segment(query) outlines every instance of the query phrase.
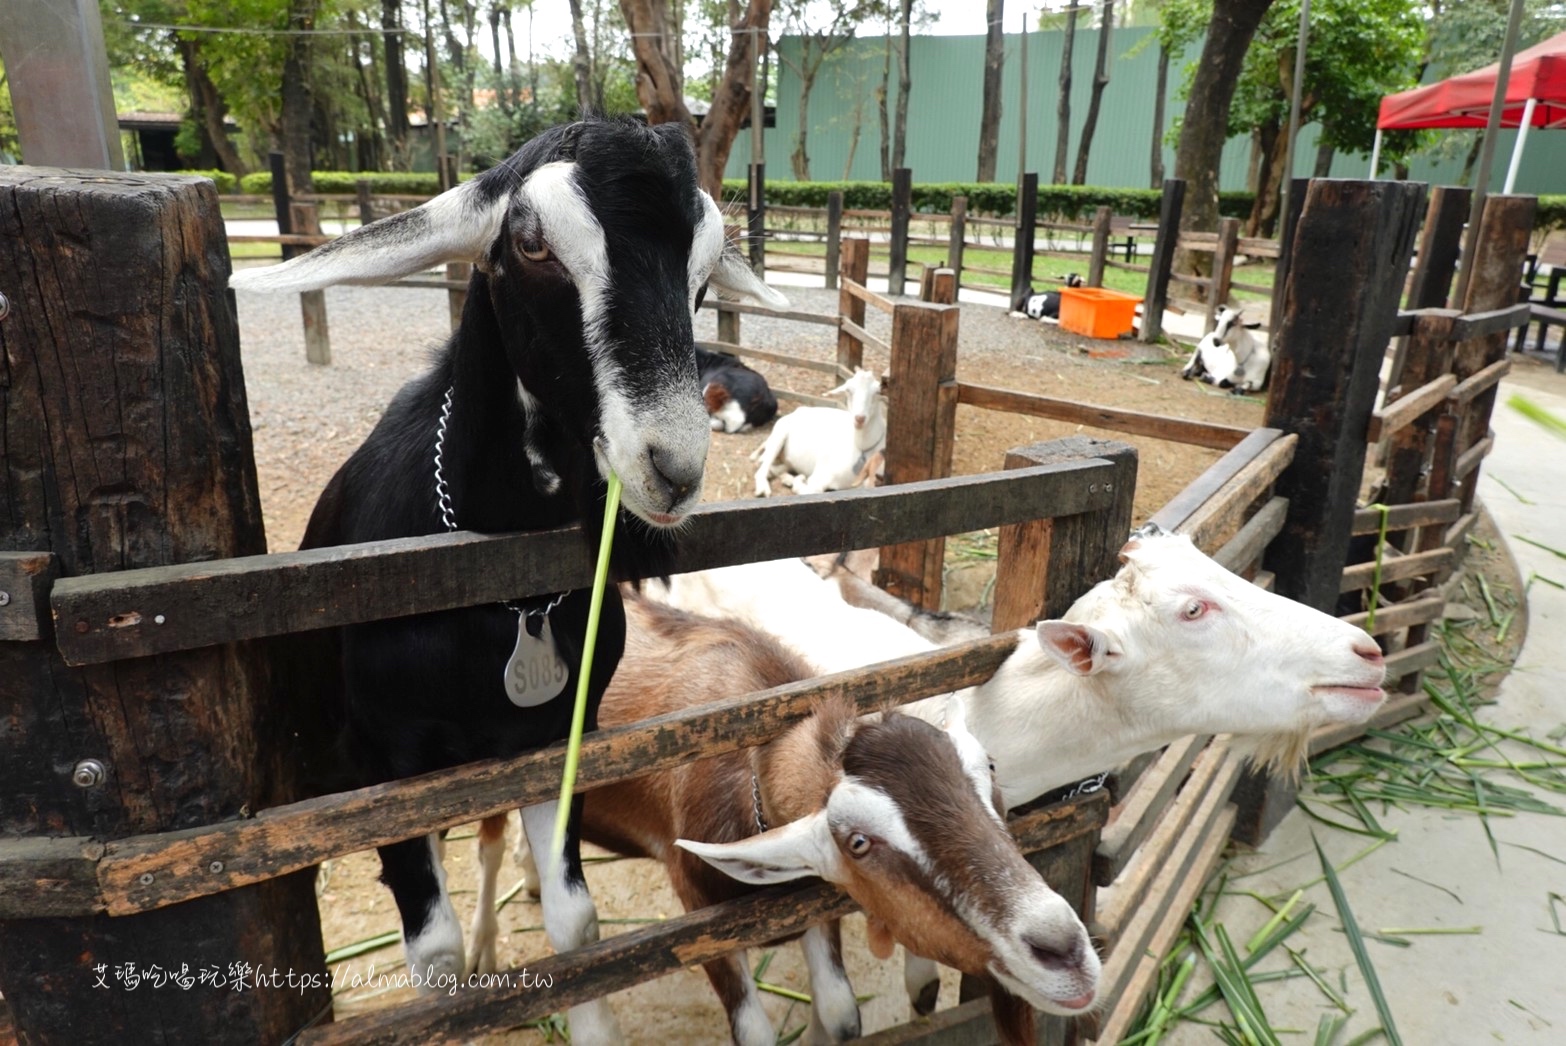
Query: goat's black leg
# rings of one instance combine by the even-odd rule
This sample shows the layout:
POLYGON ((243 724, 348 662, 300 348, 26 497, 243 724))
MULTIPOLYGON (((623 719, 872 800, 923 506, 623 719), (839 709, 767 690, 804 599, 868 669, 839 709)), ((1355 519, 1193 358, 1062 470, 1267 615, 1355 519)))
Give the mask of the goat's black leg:
POLYGON ((439 858, 440 845, 435 834, 380 847, 382 879, 392 892, 400 914, 407 965, 416 987, 425 992, 444 991, 455 985, 464 972, 464 953, 461 927, 446 890, 445 874, 439 858))
MULTIPOLYGON (((560 953, 597 941, 599 937, 598 916, 583 875, 580 853, 580 834, 583 799, 578 795, 572 801, 563 854, 557 859, 551 850, 559 801, 553 801, 521 809, 524 833, 537 865, 544 927, 552 947, 560 953)), ((616 1021, 606 999, 598 999, 569 1008, 568 1014, 572 1043, 582 1046, 621 1041, 621 1037, 616 1021)))

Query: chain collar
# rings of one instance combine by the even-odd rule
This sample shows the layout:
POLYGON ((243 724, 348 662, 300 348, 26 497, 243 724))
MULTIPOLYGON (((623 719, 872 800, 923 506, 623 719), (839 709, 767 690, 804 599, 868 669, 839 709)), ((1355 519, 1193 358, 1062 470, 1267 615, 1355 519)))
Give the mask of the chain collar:
POLYGON ((766 833, 769 828, 763 812, 762 801, 758 777, 753 770, 751 777, 754 818, 758 833, 766 833))
MULTIPOLYGON (((459 530, 449 489, 444 473, 443 462, 444 442, 454 399, 454 388, 449 386, 445 393, 439 421, 437 427, 433 458, 435 493, 442 521, 448 533, 459 530)), ((520 615, 525 614, 530 617, 544 617, 557 608, 569 592, 562 592, 555 595, 543 607, 526 607, 515 601, 501 601, 501 605, 520 615)))

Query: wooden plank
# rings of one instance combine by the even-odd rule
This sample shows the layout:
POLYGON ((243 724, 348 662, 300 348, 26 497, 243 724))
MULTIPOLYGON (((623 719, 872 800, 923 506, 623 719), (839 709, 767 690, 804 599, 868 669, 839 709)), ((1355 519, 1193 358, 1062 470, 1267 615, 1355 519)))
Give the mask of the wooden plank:
POLYGON ((1186 783, 1174 800, 1165 806, 1154 829, 1137 849, 1128 867, 1100 896, 1096 931, 1105 939, 1112 958, 1123 942, 1137 947, 1135 934, 1130 931, 1140 910, 1159 908, 1147 899, 1159 896, 1153 889, 1170 865, 1179 863, 1181 852, 1189 853, 1189 842, 1207 826, 1227 801, 1239 775, 1243 759, 1232 751, 1226 738, 1218 738, 1202 749, 1186 783))
POLYGON ((911 208, 911 169, 900 166, 892 171, 891 191, 892 196, 888 288, 890 295, 901 297, 906 293, 906 281, 909 227, 911 208))
MULTIPOLYGON (((950 474, 955 421, 955 397, 949 392, 955 384, 960 309, 956 306, 900 301, 893 312, 884 458, 885 482, 888 486, 940 478, 950 474)), ((945 535, 922 542, 890 544, 882 546, 875 581, 893 595, 930 610, 939 610, 944 559, 945 535)))
MULTIPOLYGON (((1450 522, 1458 518, 1461 504, 1455 499, 1444 499, 1439 501, 1420 502, 1392 506, 1387 513, 1387 532, 1392 532, 1450 522)), ((1372 507, 1356 510, 1351 531, 1355 536, 1378 533, 1381 526, 1381 513, 1372 507)))
POLYGON ((954 279, 960 284, 963 270, 965 246, 965 227, 967 219, 968 198, 964 195, 956 195, 952 197, 947 265, 954 271, 954 279))
MULTIPOLYGON (((1420 595, 1407 601, 1380 607, 1376 610, 1374 627, 1368 631, 1373 635, 1383 635, 1413 625, 1437 620, 1442 617, 1446 601, 1443 597, 1420 595)), ((1365 628, 1369 622, 1369 611, 1344 616, 1342 620, 1356 627, 1365 628)))
POLYGON ((1493 436, 1488 436, 1459 455, 1455 463, 1453 471, 1454 477, 1459 480, 1463 480, 1478 467, 1483 458, 1487 456, 1493 446, 1494 440, 1493 436))
MULTIPOLYGON (((594 943, 567 953, 528 962, 529 979, 513 976, 508 987, 425 997, 303 1032, 299 1044, 425 1044, 465 1042, 480 1031, 513 1025, 719 957, 740 948, 758 946, 798 932, 817 922, 855 911, 854 903, 834 885, 818 883, 773 887, 594 943), (537 988, 540 980, 553 985, 548 991, 537 988)), ((1077 803, 1057 805, 1031 843, 1021 843, 1025 851, 1061 845, 1093 830, 1107 803, 1088 796, 1077 803)))
POLYGON ((786 400, 812 406, 818 406, 841 409, 841 401, 833 398, 804 393, 784 388, 773 386, 772 391, 779 400, 786 400))
POLYGON ((1167 530, 1178 531, 1189 517, 1245 468, 1259 454, 1283 434, 1277 429, 1263 428, 1252 431, 1155 513, 1150 520, 1167 530))
MULTIPOLYGON (((82 917, 94 847, 115 839, 233 817, 243 810, 296 797, 298 763, 271 729, 292 714, 269 689, 265 652, 253 645, 226 646, 73 672, 49 642, 0 642, 0 879, 0 985, 23 1042, 277 1042, 330 1003, 313 885, 300 876, 119 923, 82 917), (323 978, 304 992, 127 991, 95 989, 97 963, 225 968, 242 956, 248 962, 323 978)), ((52 555, 62 576, 165 565, 173 561, 260 553, 265 546, 237 324, 226 291, 229 264, 218 197, 205 178, 0 165, 0 286, 13 305, 0 334, 0 551, 52 555)))
POLYGON ((1126 1037, 1156 986, 1164 957, 1168 954, 1186 923, 1191 909, 1220 861, 1237 813, 1231 804, 1221 809, 1195 850, 1184 878, 1170 877, 1169 892, 1159 894, 1167 898, 1167 903, 1133 966, 1133 955, 1127 952, 1124 962, 1129 975, 1124 977, 1120 965, 1105 970, 1116 975, 1114 995, 1105 995, 1109 1008, 1093 1041, 1114 1044, 1126 1037))
POLYGON ((1010 274, 1010 308, 1014 311, 1021 311, 1028 295, 1032 292, 1033 267, 1038 197, 1038 175, 1034 172, 1024 172, 1020 180, 1013 230, 1013 250, 1010 274))
POLYGON ((51 636, 52 626, 48 606, 49 590, 59 572, 55 556, 49 551, 31 552, 0 551, 0 642, 37 640, 51 636))
MULTIPOLYGON (((62 579, 52 589, 51 604, 60 628, 56 641, 69 664, 86 664, 516 598, 589 586, 592 559, 579 527, 529 533, 482 536, 469 531, 62 579)), ((677 551, 674 572, 941 536, 1032 519, 1043 508, 1071 515, 1105 506, 1115 495, 1093 488, 1115 472, 1109 462, 1085 460, 1005 473, 950 478, 900 486, 704 505, 691 514, 677 551)))
POLYGON ((1075 423, 1106 430, 1222 450, 1227 450, 1239 444, 1251 431, 1237 427, 1148 414, 964 382, 958 382, 958 402, 966 405, 1075 423))
POLYGON ((1449 528, 1445 532, 1441 539, 1441 543, 1447 547, 1454 548, 1462 547, 1465 538, 1475 525, 1477 521, 1477 513, 1468 513, 1461 517, 1449 528))
POLYGON ((989 997, 974 999, 853 1040, 863 1046, 905 1046, 916 1043, 920 1046, 995 1046, 999 1041, 995 1027, 989 997))
POLYGON ((890 315, 893 311, 895 305, 886 298, 870 290, 857 281, 852 280, 845 277, 842 282, 842 289, 855 298, 890 315))
MULTIPOLYGON (((828 201, 826 215, 825 289, 837 289, 840 271, 841 249, 841 234, 843 210, 843 190, 833 190, 828 193, 828 201)), ((775 210, 783 209, 775 206, 775 210)))
POLYGON ((1462 232, 1470 210, 1472 189, 1449 186, 1437 186, 1432 189, 1418 246, 1418 257, 1409 282, 1407 305, 1409 309, 1439 308, 1445 306, 1461 247, 1462 232))
POLYGON ((1298 442, 1298 435, 1290 434, 1272 442, 1218 492, 1208 500, 1183 523, 1180 532, 1188 535, 1199 548, 1209 552, 1221 537, 1237 529, 1250 506, 1273 486, 1293 459, 1298 442))
MULTIPOLYGON (((300 300, 307 363, 314 365, 329 365, 331 360, 329 326, 324 290, 301 292, 300 300)), ((305 235, 319 235, 321 230, 317 203, 294 202, 290 204, 292 232, 305 235)))
POLYGON ((1367 442, 1375 443, 1409 425, 1428 412, 1443 403, 1457 386, 1457 380, 1452 374, 1445 374, 1398 398, 1389 405, 1372 414, 1366 436, 1367 442))
MULTIPOLYGON (((1455 557, 1454 551, 1449 548, 1437 548, 1432 550, 1386 559, 1381 565, 1381 583, 1435 574, 1452 565, 1455 557)), ((1375 567, 1373 562, 1346 567, 1343 571, 1339 591, 1347 592, 1368 587, 1373 583, 1375 567)))
POLYGON ((1455 386, 1448 397, 1448 409, 1455 410, 1465 405, 1481 393, 1492 387, 1505 377, 1511 370, 1512 362, 1509 357, 1491 364, 1455 386))
MULTIPOLYGON (((1413 334, 1403 348, 1400 379, 1388 392, 1388 400, 1395 402, 1403 387, 1416 388, 1438 378, 1449 376, 1455 345, 1450 336, 1459 314, 1454 310, 1432 310, 1417 315, 1412 328, 1413 334)), ((1415 500, 1424 484, 1433 442, 1434 416, 1422 416, 1419 424, 1393 433, 1387 448, 1385 482, 1382 498, 1385 504, 1405 505, 1415 500)), ((1412 536, 1398 540, 1399 547, 1407 550, 1412 536)))
POLYGON ((839 329, 846 335, 852 337, 858 341, 862 347, 866 345, 872 346, 884 353, 890 353, 890 345, 885 341, 871 334, 858 324, 844 317, 841 321, 839 329))
POLYGON ((1453 340, 1460 342, 1489 337, 1498 333, 1505 333, 1530 323, 1531 311, 1529 303, 1524 302, 1519 304, 1497 308, 1481 312, 1473 312, 1460 316, 1456 323, 1452 334, 1453 340))
POLYGON ((1091 586, 1114 575, 1119 567, 1118 554, 1130 532, 1137 471, 1137 451, 1128 444, 1084 437, 1072 437, 1013 449, 1004 458, 1007 470, 1091 455, 1114 462, 1117 472, 1096 482, 1114 501, 1090 513, 1063 515, 1052 519, 1002 527, 998 540, 997 578, 991 626, 998 631, 1020 628, 1042 618, 1058 618, 1091 586))
POLYGON ((723 340, 713 341, 697 340, 696 345, 709 351, 725 353, 743 358, 761 360, 785 366, 814 371, 831 375, 835 382, 839 377, 839 370, 834 362, 809 359, 785 353, 764 350, 723 340))
POLYGON ((1158 817, 1184 782, 1194 761, 1211 739, 1210 735, 1185 737, 1172 743, 1157 757, 1152 767, 1138 779, 1137 783, 1115 810, 1112 819, 1102 832, 1100 843, 1094 858, 1094 875, 1099 886, 1108 886, 1119 877, 1138 849, 1158 824, 1158 817))
POLYGON ((824 326, 838 326, 838 317, 832 315, 774 308, 767 306, 735 301, 718 301, 710 296, 702 305, 702 309, 714 311, 730 311, 744 315, 757 315, 795 322, 824 326))
POLYGON ((1274 497, 1244 523, 1234 537, 1214 554, 1215 561, 1231 571, 1241 573, 1249 566, 1257 562, 1268 544, 1281 532, 1287 513, 1287 499, 1274 497))
POLYGON ((1108 253, 1111 230, 1112 211, 1110 207, 1102 205, 1096 209, 1094 221, 1092 225, 1092 242, 1090 254, 1087 287, 1102 287, 1105 262, 1108 253))
POLYGON ((1237 244, 1238 253, 1253 258, 1277 258, 1279 254, 1279 241, 1270 239, 1250 237, 1239 237, 1237 244))

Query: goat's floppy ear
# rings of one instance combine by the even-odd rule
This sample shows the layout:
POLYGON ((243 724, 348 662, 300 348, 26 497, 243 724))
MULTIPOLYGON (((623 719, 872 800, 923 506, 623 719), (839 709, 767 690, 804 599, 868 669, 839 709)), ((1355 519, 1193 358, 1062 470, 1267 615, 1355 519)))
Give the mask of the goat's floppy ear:
POLYGON ((840 879, 841 858, 831 834, 825 810, 819 810, 795 822, 737 842, 721 844, 703 843, 677 838, 675 845, 690 852, 736 880, 753 885, 770 885, 815 875, 833 881, 840 879))
POLYGON ((448 261, 473 261, 481 259, 498 236, 509 196, 482 189, 483 179, 470 180, 418 207, 365 225, 281 265, 237 271, 231 277, 230 286, 251 290, 296 293, 341 284, 379 285, 448 261))
POLYGON ((732 242, 726 242, 717 262, 709 277, 710 286, 724 299, 748 298, 758 303, 775 308, 787 308, 790 303, 784 295, 770 287, 757 277, 737 248, 732 242))
POLYGON ((1089 626, 1056 620, 1045 620, 1037 625, 1037 636, 1044 651, 1070 672, 1079 676, 1093 675, 1106 667, 1110 656, 1108 637, 1100 631, 1089 626))
POLYGON ((884 371, 877 379, 880 386, 881 394, 886 394, 890 388, 891 382, 891 375, 890 371, 884 371))
POLYGON ((1262 321, 1255 321, 1242 324, 1245 328, 1253 330, 1260 329, 1262 326, 1262 321))

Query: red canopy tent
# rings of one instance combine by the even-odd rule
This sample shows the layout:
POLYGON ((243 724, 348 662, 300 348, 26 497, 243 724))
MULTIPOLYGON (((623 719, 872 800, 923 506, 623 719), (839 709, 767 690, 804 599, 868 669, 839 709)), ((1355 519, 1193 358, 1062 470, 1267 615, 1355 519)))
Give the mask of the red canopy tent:
MULTIPOLYGON (((1528 128, 1566 128, 1566 31, 1515 54, 1508 80, 1500 127, 1521 129, 1515 144, 1505 190, 1510 193, 1528 128)), ((1382 130, 1430 128, 1484 128, 1495 91, 1499 63, 1442 81, 1382 98, 1380 106, 1371 176, 1378 158, 1382 130)))

